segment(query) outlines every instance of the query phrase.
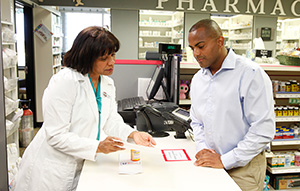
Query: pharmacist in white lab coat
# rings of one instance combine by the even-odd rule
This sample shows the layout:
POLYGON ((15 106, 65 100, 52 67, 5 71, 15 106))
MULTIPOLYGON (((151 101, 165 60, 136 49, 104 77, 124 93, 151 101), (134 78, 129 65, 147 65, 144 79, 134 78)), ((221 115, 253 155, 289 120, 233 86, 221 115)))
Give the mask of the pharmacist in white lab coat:
POLYGON ((94 161, 96 158, 96 153, 103 153, 107 154, 121 150, 122 143, 112 140, 115 139, 126 141, 130 137, 138 144, 146 146, 151 146, 156 144, 152 137, 148 133, 136 131, 124 123, 121 117, 117 112, 117 108, 115 100, 115 87, 112 79, 107 76, 113 73, 115 58, 115 54, 119 48, 119 41, 112 33, 101 27, 92 26, 85 29, 80 32, 76 38, 71 49, 64 55, 64 64, 65 68, 52 77, 44 93, 43 102, 43 110, 44 122, 42 127, 28 147, 25 151, 16 180, 16 191, 63 191, 76 190, 84 160, 90 160, 94 161), (100 134, 102 138, 105 132, 108 136, 100 140, 100 134))

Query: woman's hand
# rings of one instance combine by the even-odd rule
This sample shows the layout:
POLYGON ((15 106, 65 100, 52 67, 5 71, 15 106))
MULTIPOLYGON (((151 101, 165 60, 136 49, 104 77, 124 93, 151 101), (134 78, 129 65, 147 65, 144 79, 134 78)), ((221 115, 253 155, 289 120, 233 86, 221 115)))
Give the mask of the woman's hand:
POLYGON ((135 131, 131 133, 128 137, 128 138, 132 138, 135 142, 136 144, 150 147, 154 147, 152 146, 157 144, 156 143, 150 134, 149 134, 145 132, 144 132, 135 131))
POLYGON ((97 149, 97 153, 102 153, 107 154, 113 152, 115 152, 121 150, 125 150, 125 148, 121 148, 125 145, 124 144, 121 139, 116 137, 112 137, 108 136, 105 140, 100 142, 97 149))

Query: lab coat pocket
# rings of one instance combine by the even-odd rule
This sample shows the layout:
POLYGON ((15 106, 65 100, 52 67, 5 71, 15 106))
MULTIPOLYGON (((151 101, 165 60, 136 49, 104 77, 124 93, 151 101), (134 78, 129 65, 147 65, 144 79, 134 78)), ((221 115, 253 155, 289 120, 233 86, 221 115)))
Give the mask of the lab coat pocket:
POLYGON ((54 161, 47 159, 45 161, 43 170, 41 176, 42 176, 40 186, 41 186, 39 190, 41 190, 45 191, 49 190, 54 191, 52 190, 59 191, 67 191, 71 190, 74 176, 75 174, 76 164, 66 164, 66 162, 62 162, 54 161))

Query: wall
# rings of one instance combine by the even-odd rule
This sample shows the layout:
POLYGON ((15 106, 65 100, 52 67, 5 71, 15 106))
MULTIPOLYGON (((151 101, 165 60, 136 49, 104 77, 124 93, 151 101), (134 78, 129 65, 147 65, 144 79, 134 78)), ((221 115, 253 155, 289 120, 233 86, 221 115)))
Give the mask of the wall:
POLYGON ((139 24, 138 17, 138 10, 126 10, 112 9, 111 12, 111 30, 114 35, 118 38, 121 44, 120 50, 117 52, 116 57, 118 59, 138 59, 138 22, 139 24))
POLYGON ((188 47, 189 43, 188 42, 188 33, 190 32, 188 32, 191 27, 197 22, 202 19, 208 19, 210 18, 210 14, 194 13, 190 13, 186 12, 184 16, 184 43, 185 47, 188 47))
MULTIPOLYGON (((174 11, 178 11, 178 10, 197 13, 214 13, 237 14, 247 14, 254 15, 273 16, 277 16, 300 17, 300 1, 298 0, 231 0, 187 0, 186 1, 180 0, 127 0, 115 0, 111 1, 105 0, 81 0, 82 6, 91 7, 97 7, 123 9, 136 9, 163 10, 174 11)), ((38 4, 43 5, 70 6, 75 6, 77 2, 69 0, 43 0, 42 2, 38 2, 38 4)))
POLYGON ((270 28, 274 29, 273 40, 271 41, 264 41, 265 48, 268 50, 273 50, 273 58, 276 52, 276 49, 273 48, 276 47, 276 34, 277 22, 277 18, 275 17, 258 16, 254 16, 253 19, 253 38, 256 37, 257 37, 257 29, 263 27, 272 27, 270 28))

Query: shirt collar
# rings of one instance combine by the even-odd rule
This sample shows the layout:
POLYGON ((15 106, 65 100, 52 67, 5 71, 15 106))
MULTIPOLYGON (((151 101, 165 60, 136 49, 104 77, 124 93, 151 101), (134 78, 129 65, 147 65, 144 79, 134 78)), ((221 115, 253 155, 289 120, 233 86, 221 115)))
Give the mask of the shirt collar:
MULTIPOLYGON (((234 69, 236 64, 236 55, 232 49, 229 49, 228 53, 224 60, 220 69, 218 72, 224 69, 234 69)), ((209 68, 202 68, 202 74, 206 75, 209 71, 209 68)))

